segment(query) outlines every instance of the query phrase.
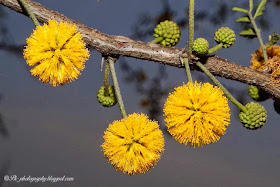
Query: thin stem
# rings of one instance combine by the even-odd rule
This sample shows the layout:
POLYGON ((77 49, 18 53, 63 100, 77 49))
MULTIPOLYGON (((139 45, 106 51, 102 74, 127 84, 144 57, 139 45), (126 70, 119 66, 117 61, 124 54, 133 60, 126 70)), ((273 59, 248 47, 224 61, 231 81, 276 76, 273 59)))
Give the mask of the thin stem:
POLYGON ((115 92, 117 97, 119 107, 123 118, 126 118, 127 116, 124 105, 121 94, 120 89, 118 82, 116 73, 115 69, 114 64, 116 60, 114 58, 110 57, 108 57, 107 60, 109 62, 111 73, 112 78, 114 85, 115 92))
POLYGON ((109 61, 106 61, 104 75, 104 94, 105 96, 109 96, 109 80, 110 66, 108 62, 109 61))
POLYGON ((248 111, 247 110, 245 106, 243 105, 232 96, 224 86, 223 88, 223 85, 213 76, 209 70, 205 68, 203 64, 199 62, 197 62, 196 65, 211 79, 224 93, 229 100, 233 103, 241 110, 244 112, 248 111))
POLYGON ((189 0, 189 52, 191 55, 192 51, 194 36, 194 8, 195 10, 194 5, 194 0, 189 0))
MULTIPOLYGON (((188 19, 189 23, 189 46, 188 50, 189 54, 192 54, 192 50, 194 37, 194 0, 189 0, 189 21, 188 19)), ((188 58, 184 58, 183 61, 185 68, 186 74, 189 82, 193 82, 188 61, 188 58)), ((182 59, 181 60, 182 62, 182 59)))
POLYGON ((188 58, 183 58, 183 60, 185 68, 186 74, 187 74, 188 82, 193 82, 191 74, 189 65, 188 60, 188 58))
POLYGON ((264 59, 266 62, 268 59, 265 47, 264 48, 264 44, 262 40, 261 34, 256 24, 255 20, 252 15, 250 11, 248 14, 250 20, 252 24, 258 39, 262 50, 263 51, 264 59))
POLYGON ((148 43, 156 43, 156 44, 161 42, 164 38, 162 37, 158 37, 160 38, 157 38, 153 40, 150 42, 148 43))
POLYGON ((221 43, 217 45, 208 50, 208 54, 211 54, 217 51, 222 48, 223 44, 224 43, 221 43))
POLYGON ((31 10, 29 6, 26 2, 25 0, 19 0, 20 4, 21 3, 28 14, 29 16, 32 20, 35 26, 40 26, 40 24, 35 16, 31 10))

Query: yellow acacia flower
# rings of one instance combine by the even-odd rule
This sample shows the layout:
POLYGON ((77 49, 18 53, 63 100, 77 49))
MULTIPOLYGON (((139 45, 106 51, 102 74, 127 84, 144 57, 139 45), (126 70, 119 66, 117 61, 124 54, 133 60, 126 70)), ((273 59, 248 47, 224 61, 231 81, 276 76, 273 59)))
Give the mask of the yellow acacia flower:
POLYGON ((164 149, 164 140, 162 132, 159 128, 157 122, 149 120, 147 116, 143 114, 137 114, 135 113, 130 115, 126 118, 118 121, 114 121, 107 129, 104 134, 104 142, 102 146, 104 153, 109 162, 118 170, 116 171, 121 171, 130 175, 143 173, 147 171, 154 166, 154 165, 159 159, 164 149))
POLYGON ((27 40, 27 45, 24 51, 24 56, 29 66, 37 65, 30 70, 31 74, 35 76, 39 76, 39 79, 43 82, 50 82, 50 85, 54 86, 61 85, 67 82, 70 82, 77 78, 82 73, 80 73, 85 67, 84 63, 89 57, 89 52, 82 40, 82 36, 77 30, 76 25, 70 25, 64 21, 59 23, 54 20, 49 20, 49 23, 42 26, 37 26, 33 33, 27 40))
MULTIPOLYGON (((261 70, 265 69, 264 64, 264 58, 263 53, 261 49, 257 49, 252 55, 251 62, 250 61, 251 65, 250 67, 253 69, 261 70)), ((268 60, 273 58, 275 56, 280 56, 280 46, 276 45, 273 45, 267 48, 266 47, 267 57, 268 55, 268 60)))
POLYGON ((203 84, 193 83, 189 82, 189 83, 183 85, 176 88, 174 92, 170 94, 166 101, 164 105, 164 115, 167 127, 170 134, 179 142, 186 145, 188 144, 193 147, 197 146, 201 146, 218 141, 222 135, 224 135, 230 120, 230 107, 229 109, 227 98, 223 96, 223 92, 217 87, 215 87, 208 83, 203 84))

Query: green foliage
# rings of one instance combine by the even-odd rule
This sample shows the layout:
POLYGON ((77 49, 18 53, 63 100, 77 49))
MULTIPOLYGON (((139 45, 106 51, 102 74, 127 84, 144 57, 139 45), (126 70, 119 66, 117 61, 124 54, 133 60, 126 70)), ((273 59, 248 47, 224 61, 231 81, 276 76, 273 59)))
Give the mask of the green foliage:
POLYGON ((253 10, 253 0, 249 0, 249 12, 251 13, 253 10))
POLYGON ((279 40, 280 38, 280 37, 275 31, 272 33, 273 34, 269 36, 269 40, 265 45, 267 46, 265 47, 269 47, 276 44, 279 40))
MULTIPOLYGON (((251 38, 253 38, 257 36, 255 30, 254 29, 250 27, 249 29, 241 31, 239 34, 240 35, 244 37, 251 38)), ((260 28, 259 31, 261 31, 260 28)))
POLYGON ((235 20, 237 21, 234 22, 241 22, 250 23, 251 22, 248 16, 243 16, 245 17, 241 17, 235 20))
POLYGON ((248 12, 248 10, 242 8, 236 7, 235 7, 231 10, 240 12, 245 13, 247 14, 248 12))
MULTIPOLYGON (((249 0, 249 10, 243 9, 244 8, 235 7, 231 10, 240 12, 245 13, 249 16, 244 16, 237 19, 236 20, 235 22, 244 23, 251 23, 253 24, 255 18, 256 18, 262 15, 265 8, 265 7, 267 0, 261 0, 261 2, 259 3, 254 15, 253 17, 252 15, 250 20, 250 16, 253 10, 253 0, 249 0)), ((249 28, 249 29, 241 31, 239 34, 244 37, 251 38, 257 37, 256 30, 253 28, 249 28)), ((260 29, 257 30, 260 31, 260 29)))
POLYGON ((262 15, 265 8, 265 7, 267 0, 262 0, 259 4, 257 8, 255 13, 254 18, 258 17, 262 15))

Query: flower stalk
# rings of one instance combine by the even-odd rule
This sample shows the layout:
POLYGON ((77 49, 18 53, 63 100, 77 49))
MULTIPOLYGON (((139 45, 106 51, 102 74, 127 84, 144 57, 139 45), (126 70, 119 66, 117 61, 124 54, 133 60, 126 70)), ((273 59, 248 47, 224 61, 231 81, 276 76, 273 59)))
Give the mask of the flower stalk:
POLYGON ((185 67, 186 74, 187 76, 188 82, 193 82, 191 74, 189 65, 188 60, 188 58, 183 58, 183 62, 185 67))
POLYGON ((205 68, 203 64, 201 62, 197 62, 196 64, 210 79, 223 91, 227 98, 241 110, 244 112, 248 111, 247 110, 245 106, 243 105, 233 97, 223 85, 213 76, 209 70, 205 68))
POLYGON ((260 31, 257 26, 255 20, 252 15, 250 10, 248 13, 249 20, 250 18, 251 24, 252 24, 255 31, 255 32, 260 44, 264 57, 264 60, 267 61, 268 59, 266 50, 262 39, 260 31))
POLYGON ((26 11, 33 22, 35 26, 40 26, 40 24, 36 17, 31 10, 29 6, 26 2, 25 0, 19 0, 19 1, 22 5, 26 11))
POLYGON ((107 60, 105 64, 104 79, 104 94, 105 96, 109 96, 109 77, 110 69, 110 65, 108 61, 107 60))
POLYGON ((208 50, 208 54, 211 54, 217 51, 223 47, 223 43, 219 43, 219 44, 215 46, 208 50))
MULTIPOLYGON (((192 54, 192 50, 194 37, 194 0, 189 0, 189 43, 188 50, 189 54, 192 54)), ((185 68, 186 74, 189 82, 193 82, 191 74, 189 65, 188 58, 184 58, 183 61, 185 68)))
POLYGON ((194 8, 195 10, 194 4, 194 0, 189 0, 189 53, 193 52, 192 51, 194 36, 194 8))
POLYGON ((149 42, 149 43, 153 43, 157 44, 161 42, 164 38, 162 37, 158 37, 160 38, 155 38, 155 39, 149 42))
POLYGON ((119 107, 123 118, 127 118, 127 116, 123 101, 121 94, 120 89, 118 82, 116 73, 114 64, 116 60, 117 59, 115 59, 111 57, 107 57, 107 60, 109 64, 111 72, 111 76, 113 81, 114 86, 116 95, 117 97, 119 107))

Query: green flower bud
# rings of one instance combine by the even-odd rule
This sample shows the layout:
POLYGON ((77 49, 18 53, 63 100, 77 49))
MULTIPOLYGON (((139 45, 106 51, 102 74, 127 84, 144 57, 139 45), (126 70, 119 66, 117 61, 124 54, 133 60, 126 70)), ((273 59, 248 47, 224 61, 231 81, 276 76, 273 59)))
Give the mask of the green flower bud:
POLYGON ((260 99, 259 91, 258 87, 251 85, 249 85, 249 87, 248 92, 251 98, 257 101, 258 100, 260 99))
POLYGON ((105 96, 105 86, 103 86, 98 90, 97 94, 97 98, 100 104, 104 106, 105 107, 110 107, 116 104, 117 103, 117 99, 115 93, 114 87, 111 85, 109 85, 108 90, 109 91, 109 95, 107 96, 105 96))
POLYGON ((254 102, 251 102, 245 105, 245 106, 247 110, 246 112, 240 112, 239 116, 240 120, 244 127, 251 130, 255 130, 262 127, 265 123, 267 118, 267 113, 265 109, 262 105, 259 104, 254 102))
POLYGON ((176 45, 179 41, 181 36, 181 34, 179 26, 175 23, 171 21, 165 20, 167 21, 162 22, 156 26, 156 27, 154 30, 154 37, 155 39, 159 38, 163 38, 163 39, 160 43, 161 45, 166 46, 172 46, 176 45))
POLYGON ((263 90, 255 86, 251 85, 249 85, 249 87, 248 92, 251 98, 257 101, 263 101, 269 98, 270 96, 268 93, 263 90))
POLYGON ((219 28, 216 32, 214 36, 214 38, 217 43, 221 43, 223 44, 223 48, 228 48, 233 45, 236 39, 236 38, 235 34, 233 30, 227 27, 223 27, 219 28))
POLYGON ((201 56, 207 55, 208 54, 209 44, 207 40, 203 38, 196 38, 198 39, 194 40, 193 45, 193 51, 196 55, 201 56))

